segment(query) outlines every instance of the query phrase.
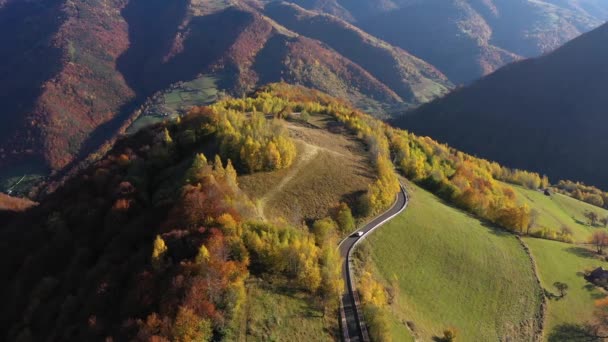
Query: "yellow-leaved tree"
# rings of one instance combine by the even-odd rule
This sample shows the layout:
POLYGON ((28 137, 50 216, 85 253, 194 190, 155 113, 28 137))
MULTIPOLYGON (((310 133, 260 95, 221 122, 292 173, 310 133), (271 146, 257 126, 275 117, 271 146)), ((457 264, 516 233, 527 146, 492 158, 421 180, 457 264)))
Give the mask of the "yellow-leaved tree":
POLYGON ((379 307, 384 307, 387 303, 387 299, 386 292, 384 288, 380 283, 375 280, 370 272, 366 270, 361 275, 359 282, 359 288, 361 295, 361 300, 365 303, 372 304, 379 307))
POLYGON ((164 256, 168 249, 164 241, 160 235, 157 235, 153 245, 153 249, 151 258, 151 262, 154 269, 158 270, 162 268, 164 264, 164 256))

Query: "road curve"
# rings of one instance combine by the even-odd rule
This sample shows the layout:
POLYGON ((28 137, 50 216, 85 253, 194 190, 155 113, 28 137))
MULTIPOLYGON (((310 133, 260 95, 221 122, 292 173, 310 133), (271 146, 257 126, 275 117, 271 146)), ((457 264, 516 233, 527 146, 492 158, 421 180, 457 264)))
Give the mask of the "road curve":
POLYGON ((350 236, 341 241, 339 247, 340 254, 343 261, 342 268, 342 276, 345 286, 341 299, 341 318, 343 341, 369 341, 366 325, 363 319, 360 305, 351 274, 351 264, 352 260, 351 255, 354 247, 376 229, 393 218, 406 209, 409 199, 405 188, 401 185, 400 191, 396 197, 396 201, 390 209, 375 218, 356 231, 350 236), (363 236, 357 237, 356 232, 362 232, 363 236))

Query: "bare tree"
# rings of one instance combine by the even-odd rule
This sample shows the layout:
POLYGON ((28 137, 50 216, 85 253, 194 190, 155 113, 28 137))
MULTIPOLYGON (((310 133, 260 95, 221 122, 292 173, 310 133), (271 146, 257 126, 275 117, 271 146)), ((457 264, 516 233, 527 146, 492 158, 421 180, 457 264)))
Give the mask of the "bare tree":
POLYGON ((596 212, 592 211, 587 211, 584 215, 588 220, 590 225, 594 226, 597 224, 599 217, 599 216, 596 212))
POLYGON ((531 209, 529 216, 529 220, 528 224, 526 228, 526 235, 528 235, 530 234, 530 230, 535 227, 538 221, 540 214, 540 213, 537 209, 533 208, 534 209, 531 209))
POLYGON ((590 243, 594 245, 595 245, 597 253, 602 255, 603 251, 603 248, 608 245, 608 234, 607 232, 602 230, 597 230, 599 231, 595 231, 590 239, 590 243))

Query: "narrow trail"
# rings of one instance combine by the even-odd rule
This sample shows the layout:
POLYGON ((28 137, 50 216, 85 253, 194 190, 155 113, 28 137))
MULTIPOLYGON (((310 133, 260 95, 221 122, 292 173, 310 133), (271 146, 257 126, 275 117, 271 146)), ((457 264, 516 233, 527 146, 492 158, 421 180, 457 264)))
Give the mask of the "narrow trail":
POLYGON ((283 189, 286 185, 290 183, 297 174, 306 166, 312 162, 322 149, 318 146, 302 142, 304 146, 304 151, 300 155, 299 159, 289 172, 280 182, 263 196, 257 200, 256 207, 259 218, 266 221, 265 210, 266 204, 283 189))
POLYGON ((291 166, 288 173, 282 178, 280 182, 261 197, 257 199, 256 205, 256 209, 259 219, 266 220, 265 210, 268 202, 270 201, 286 187, 294 178, 298 173, 312 162, 318 157, 320 153, 328 153, 338 157, 349 158, 349 156, 337 151, 308 142, 309 141, 313 141, 309 138, 305 138, 306 134, 302 132, 306 129, 302 127, 291 123, 286 126, 291 132, 294 135, 300 139, 296 139, 303 147, 303 151, 300 151, 297 157, 298 158, 294 165, 291 166))
POLYGON ((544 338, 548 306, 547 298, 544 293, 544 288, 542 285, 538 271, 538 267, 535 259, 529 247, 525 241, 519 235, 515 235, 516 238, 526 254, 529 259, 534 276, 537 284, 541 290, 540 298, 541 302, 540 307, 540 316, 536 324, 534 334, 534 341, 539 342, 543 340, 544 338))

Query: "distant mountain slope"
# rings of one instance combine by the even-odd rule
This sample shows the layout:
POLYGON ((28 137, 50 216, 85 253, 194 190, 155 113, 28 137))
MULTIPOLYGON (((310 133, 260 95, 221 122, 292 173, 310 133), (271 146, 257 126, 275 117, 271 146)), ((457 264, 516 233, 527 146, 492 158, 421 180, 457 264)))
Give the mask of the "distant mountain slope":
POLYGON ((478 154, 514 166, 543 172, 554 178, 581 180, 604 188, 608 187, 608 162, 602 157, 608 148, 608 135, 606 135, 608 99, 605 94, 608 77, 608 23, 576 39, 550 54, 540 58, 527 60, 505 67, 468 87, 456 91, 444 98, 423 106, 417 110, 397 120, 398 124, 420 134, 430 135, 465 151, 478 154))
POLYGON ((0 119, 0 178, 20 176, 31 171, 60 170, 85 156, 116 134, 117 130, 147 98, 177 82, 191 80, 202 74, 213 74, 220 79, 219 88, 234 95, 241 95, 264 83, 280 81, 306 85, 345 99, 382 117, 387 111, 423 103, 443 94, 455 83, 467 82, 523 55, 538 54, 598 24, 601 16, 608 12, 608 5, 594 0, 554 0, 550 1, 512 0, 427 0, 351 0, 298 0, 299 5, 330 13, 334 16, 307 11, 292 4, 260 0, 222 0, 210 1, 188 0, 106 0, 77 1, 61 0, 37 1, 0 0, 0 119))
POLYGON ((467 83, 520 57, 534 57, 552 50, 581 34, 599 26, 608 18, 608 2, 597 0, 429 0, 425 1, 411 0, 317 0, 292 0, 304 7, 333 14, 351 22, 368 32, 421 58, 437 67, 455 83, 467 83))
POLYGON ((409 103, 422 103, 441 95, 448 91, 451 85, 447 78, 432 66, 401 49, 392 46, 333 16, 319 14, 311 11, 307 11, 296 5, 284 2, 273 2, 266 7, 265 13, 282 25, 300 34, 322 41, 341 54, 364 68, 377 79, 394 91, 405 101, 409 103))
POLYGON ((202 73, 213 73, 222 76, 221 88, 238 96, 260 84, 283 80, 316 88, 380 113, 384 107, 418 103, 429 100, 446 92, 450 85, 445 76, 426 63, 340 22, 335 23, 354 36, 353 49, 354 53, 349 53, 349 47, 326 44, 287 29, 263 14, 263 5, 255 1, 133 0, 98 0, 74 2, 65 0, 31 1, 6 0, 0 3, 0 108, 0 168, 5 172, 21 173, 24 164, 44 165, 57 171, 86 155, 112 136, 132 112, 149 96, 176 82, 190 80, 202 73), (381 54, 393 67, 393 75, 379 74, 377 65, 364 58, 381 54))
POLYGON ((121 6, 119 1, 105 3, 114 10, 96 11, 92 8, 101 5, 95 1, 73 3, 57 0, 45 2, 27 2, 8 0, 0 10, 0 72, 1 106, 3 110, 0 116, 0 169, 5 159, 44 158, 52 167, 64 166, 70 159, 70 154, 78 153, 78 146, 95 127, 109 120, 120 105, 133 95, 119 74, 113 70, 113 60, 127 48, 128 41, 124 29, 125 24, 118 15, 121 6))
POLYGON ((434 65, 446 74, 454 83, 465 83, 494 70, 498 67, 518 59, 517 55, 491 44, 492 29, 476 11, 468 4, 462 1, 429 0, 422 2, 416 2, 392 11, 362 20, 359 25, 369 32, 416 55, 434 65))
POLYGON ((500 47, 526 57, 532 57, 549 52, 581 34, 599 26, 608 18, 608 3, 597 3, 597 10, 587 11, 582 7, 575 4, 591 4, 594 0, 545 0, 541 1, 521 0, 504 0, 482 1, 471 1, 471 5, 485 20, 492 27, 493 33, 491 42, 500 47))

